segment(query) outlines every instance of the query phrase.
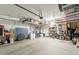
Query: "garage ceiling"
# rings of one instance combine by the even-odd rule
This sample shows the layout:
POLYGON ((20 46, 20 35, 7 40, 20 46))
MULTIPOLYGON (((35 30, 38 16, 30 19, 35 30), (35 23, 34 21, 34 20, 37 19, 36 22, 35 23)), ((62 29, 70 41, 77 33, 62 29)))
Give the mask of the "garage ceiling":
MULTIPOLYGON (((57 4, 18 4, 33 12, 39 14, 40 11, 42 11, 42 14, 44 18, 44 20, 53 20, 55 18, 64 16, 62 15, 64 14, 60 12, 57 4)), ((40 20, 38 17, 30 13, 29 12, 22 9, 14 5, 10 4, 0 4, 0 14, 3 15, 7 15, 15 17, 19 17, 23 16, 26 17, 30 17, 34 18, 38 20, 40 20)))

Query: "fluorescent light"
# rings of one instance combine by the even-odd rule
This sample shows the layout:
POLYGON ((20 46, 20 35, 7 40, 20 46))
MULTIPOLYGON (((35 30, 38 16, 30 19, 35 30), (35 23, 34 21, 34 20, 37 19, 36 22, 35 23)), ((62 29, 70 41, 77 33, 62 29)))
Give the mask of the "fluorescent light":
POLYGON ((48 21, 54 20, 54 17, 47 17, 45 18, 47 22, 48 21))
POLYGON ((19 18, 17 18, 9 16, 4 15, 0 15, 0 18, 3 19, 15 20, 19 20, 19 18))

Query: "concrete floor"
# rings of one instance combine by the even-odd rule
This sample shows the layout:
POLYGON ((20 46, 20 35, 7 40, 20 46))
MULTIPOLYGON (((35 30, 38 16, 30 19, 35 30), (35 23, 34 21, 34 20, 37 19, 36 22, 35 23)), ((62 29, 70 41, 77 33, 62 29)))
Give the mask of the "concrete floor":
POLYGON ((28 40, 24 40, 13 43, 15 44, 10 44, 0 45, 0 54, 3 55, 74 55, 77 54, 75 55, 79 54, 79 48, 76 48, 76 46, 72 44, 72 42, 71 41, 59 40, 51 38, 44 37, 46 38, 39 38, 28 40))

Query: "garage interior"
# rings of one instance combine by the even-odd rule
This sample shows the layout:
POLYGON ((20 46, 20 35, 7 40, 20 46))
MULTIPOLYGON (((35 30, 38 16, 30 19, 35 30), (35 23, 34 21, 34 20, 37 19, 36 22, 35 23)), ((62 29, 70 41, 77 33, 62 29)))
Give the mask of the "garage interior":
POLYGON ((0 4, 0 55, 78 55, 79 53, 79 4, 0 4))

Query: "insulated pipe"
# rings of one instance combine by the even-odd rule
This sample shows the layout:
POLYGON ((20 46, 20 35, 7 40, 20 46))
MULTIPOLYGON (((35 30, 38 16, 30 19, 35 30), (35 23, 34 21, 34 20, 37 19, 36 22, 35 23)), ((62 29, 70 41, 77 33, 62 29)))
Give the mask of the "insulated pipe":
POLYGON ((41 19, 43 19, 43 17, 27 9, 17 4, 13 4, 18 7, 19 7, 24 10, 29 12, 37 16, 41 19))

